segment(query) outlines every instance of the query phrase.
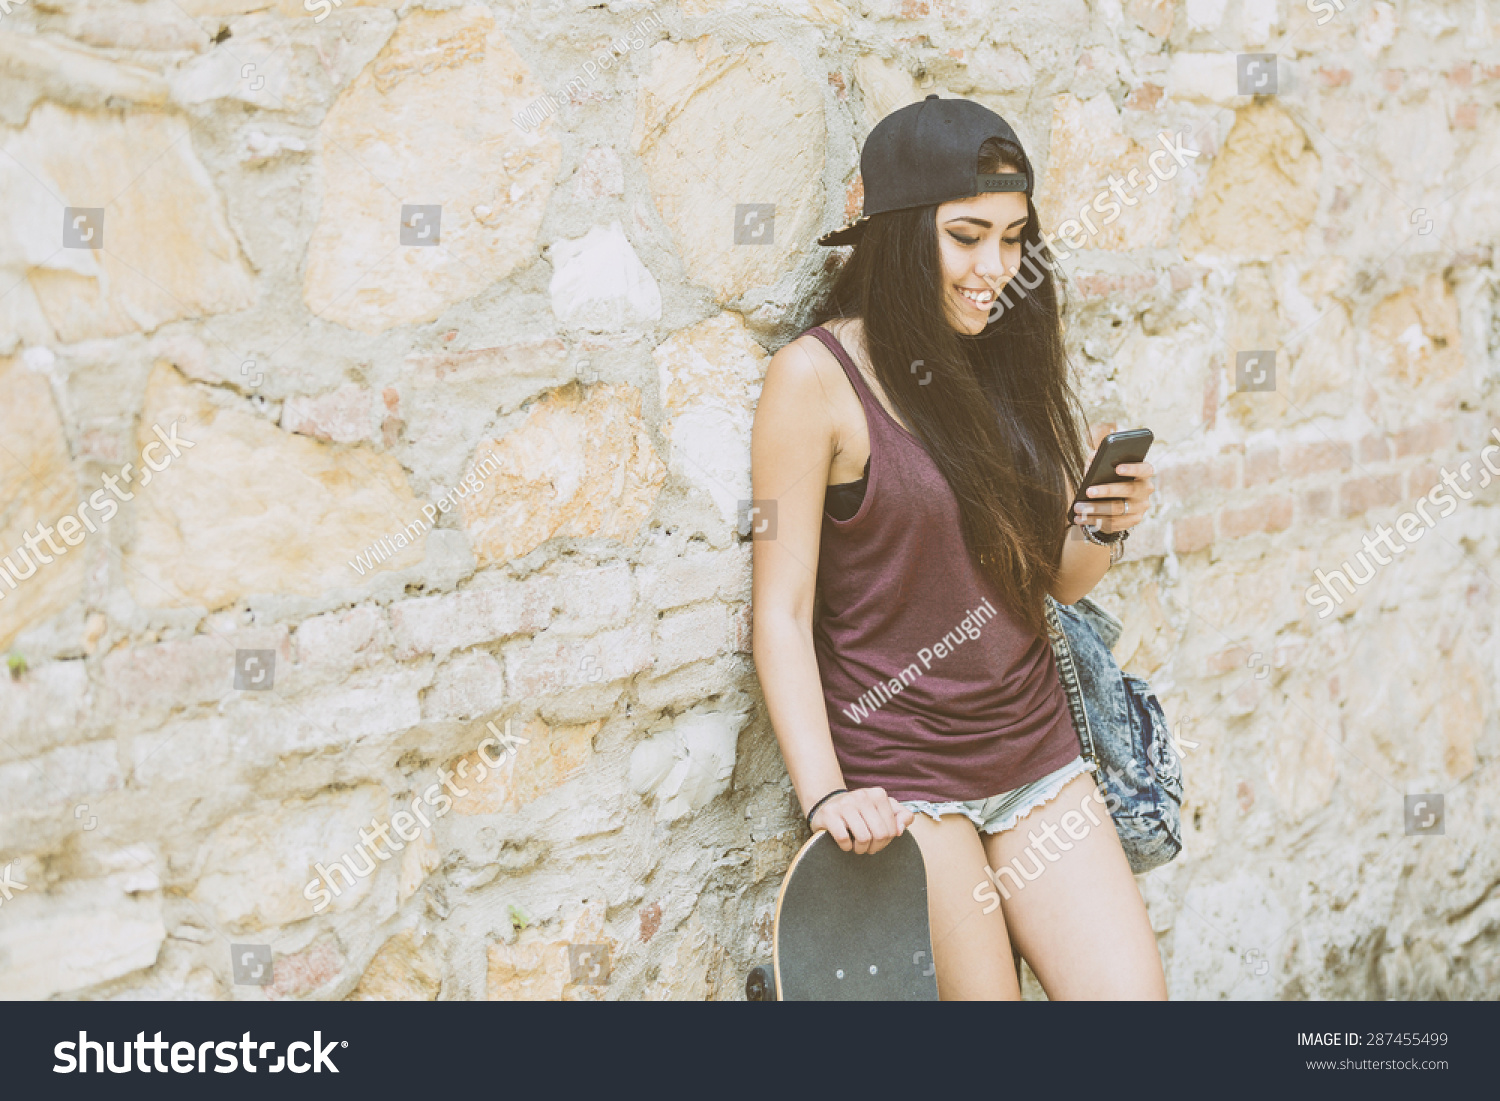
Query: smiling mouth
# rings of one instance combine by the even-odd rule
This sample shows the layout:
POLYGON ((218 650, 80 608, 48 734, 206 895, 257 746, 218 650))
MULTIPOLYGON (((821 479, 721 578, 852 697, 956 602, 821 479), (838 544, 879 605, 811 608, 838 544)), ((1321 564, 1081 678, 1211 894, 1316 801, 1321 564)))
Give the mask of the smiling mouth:
POLYGON ((983 290, 976 290, 969 288, 957 287, 959 296, 970 305, 979 310, 988 310, 995 298, 994 292, 987 288, 983 290))

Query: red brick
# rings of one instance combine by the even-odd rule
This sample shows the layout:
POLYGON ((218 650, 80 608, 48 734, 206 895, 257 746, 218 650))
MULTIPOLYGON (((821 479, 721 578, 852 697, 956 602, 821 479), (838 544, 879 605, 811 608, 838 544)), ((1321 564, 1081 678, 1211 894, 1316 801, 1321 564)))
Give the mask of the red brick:
POLYGON ((1408 469, 1405 477, 1404 498, 1409 501, 1424 496, 1441 481, 1441 469, 1436 465, 1425 464, 1408 469))
POLYGON ((735 637, 734 650, 739 653, 752 653, 753 629, 752 606, 747 602, 734 607, 732 613, 735 637))
POLYGON ((1340 488, 1340 503, 1342 515, 1347 518, 1369 511, 1398 503, 1399 492, 1394 478, 1380 479, 1369 477, 1347 479, 1340 488))
POLYGON ((1124 102, 1125 109, 1144 110, 1151 110, 1156 108, 1163 94, 1162 86, 1145 81, 1139 88, 1132 90, 1124 102))
POLYGON ((1358 442, 1358 458, 1361 463, 1376 463, 1388 461, 1391 456, 1391 444, 1384 435, 1372 434, 1364 437, 1358 442))
POLYGON ((1218 676, 1245 668, 1246 664, 1251 652, 1246 647, 1237 646, 1224 649, 1208 656, 1205 663, 1205 673, 1209 676, 1218 676))
POLYGON ((1263 512, 1256 506, 1221 511, 1219 529, 1221 537, 1227 539, 1235 539, 1258 533, 1262 527, 1263 512))
POLYGON ((338 977, 344 965, 344 958, 335 940, 324 937, 300 952, 274 960, 272 982, 263 989, 268 1000, 279 1000, 301 997, 326 985, 338 977))
POLYGON ((1412 427, 1399 432, 1394 439, 1395 453, 1398 458, 1414 455, 1426 455, 1443 449, 1451 443, 1453 434, 1451 425, 1446 422, 1431 422, 1426 424, 1412 427))
POLYGON ((1173 266, 1169 271, 1172 292, 1179 292, 1203 280, 1209 270, 1206 266, 1192 263, 1186 263, 1173 266))
POLYGON ((1281 496, 1263 500, 1247 507, 1223 511, 1220 516, 1219 529, 1221 537, 1229 539, 1239 538, 1262 532, 1277 532, 1285 530, 1290 526, 1293 509, 1291 496, 1281 496))
POLYGON ((1119 275, 1103 273, 1076 276, 1075 281, 1082 298, 1100 297, 1118 293, 1137 294, 1153 290, 1158 282, 1155 274, 1119 275))
POLYGON ((1241 813, 1248 813, 1253 807, 1255 800, 1255 794, 1253 786, 1247 780, 1241 779, 1237 781, 1236 792, 1236 800, 1241 813))
POLYGON ((1495 484, 1495 478, 1487 472, 1483 462, 1478 459, 1461 458, 1451 460, 1441 468, 1433 467, 1421 468, 1420 476, 1412 478, 1412 486, 1417 492, 1412 496, 1420 496, 1441 483, 1446 491, 1460 501, 1465 499, 1462 494, 1450 488, 1442 477, 1442 470, 1446 469, 1453 477, 1453 483, 1472 498, 1481 492, 1480 483, 1487 478, 1486 489, 1495 484))
POLYGON ((1326 520, 1334 514, 1334 489, 1308 489, 1298 495, 1298 513, 1306 520, 1326 520))
POLYGON ((1171 499, 1181 501, 1190 499, 1205 492, 1238 488, 1237 456, 1230 455, 1208 460, 1202 460, 1167 466, 1158 465, 1158 482, 1163 492, 1171 499))
POLYGON ((1348 445, 1333 441, 1319 441, 1310 443, 1292 445, 1288 448, 1285 464, 1286 469, 1295 477, 1326 471, 1343 471, 1349 469, 1351 450, 1348 445))
POLYGON ((1188 554, 1205 548, 1212 544, 1214 537, 1213 517, 1209 515, 1200 515, 1176 521, 1173 525, 1173 546, 1177 554, 1188 554))
POLYGON ((1279 451, 1273 447, 1251 451, 1245 456, 1243 471, 1245 487, 1273 482, 1280 474, 1280 464, 1279 451))
POLYGON ((1304 520, 1323 519, 1330 518, 1335 514, 1334 505, 1334 495, 1332 489, 1314 489, 1299 493, 1297 508, 1299 514, 1304 520))
POLYGON ((1269 499, 1266 503, 1266 521, 1264 529, 1268 533, 1275 533, 1287 530, 1291 526, 1293 515, 1293 505, 1292 498, 1288 495, 1269 499))
POLYGON ((651 938, 659 929, 662 917, 662 910, 660 902, 654 902, 639 911, 640 931, 640 939, 642 943, 648 943, 651 938))

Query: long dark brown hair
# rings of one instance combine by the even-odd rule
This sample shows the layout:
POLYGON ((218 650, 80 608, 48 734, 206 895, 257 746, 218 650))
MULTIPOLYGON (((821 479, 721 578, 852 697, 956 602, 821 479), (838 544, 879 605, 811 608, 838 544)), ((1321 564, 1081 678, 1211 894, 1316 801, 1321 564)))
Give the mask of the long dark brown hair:
MULTIPOLYGON (((1045 634, 1044 597, 1056 579, 1071 506, 1065 477, 1078 486, 1083 475, 1082 408, 1070 381, 1051 255, 1029 195, 1019 271, 1006 286, 983 333, 971 336, 952 329, 945 304, 947 290, 940 259, 935 205, 873 216, 810 323, 861 317, 865 346, 874 372, 895 410, 920 440, 957 498, 966 545, 1016 618, 1038 634, 1045 634), (924 384, 911 366, 920 360, 930 379, 924 384), (1044 262, 1028 261, 1030 241, 1044 262)), ((977 172, 1025 171, 1025 153, 1011 142, 991 137, 979 150, 977 172)))

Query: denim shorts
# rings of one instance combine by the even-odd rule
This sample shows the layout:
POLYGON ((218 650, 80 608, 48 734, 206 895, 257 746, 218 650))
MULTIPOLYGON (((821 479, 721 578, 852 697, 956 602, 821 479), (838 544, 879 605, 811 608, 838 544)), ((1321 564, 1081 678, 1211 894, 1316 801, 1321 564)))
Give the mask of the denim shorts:
POLYGON ((1080 754, 1067 764, 1039 779, 1012 790, 988 798, 953 802, 902 801, 902 805, 915 812, 923 813, 938 821, 943 813, 961 813, 971 819, 978 830, 990 834, 1013 828, 1021 816, 1054 798, 1068 782, 1090 769, 1080 754))

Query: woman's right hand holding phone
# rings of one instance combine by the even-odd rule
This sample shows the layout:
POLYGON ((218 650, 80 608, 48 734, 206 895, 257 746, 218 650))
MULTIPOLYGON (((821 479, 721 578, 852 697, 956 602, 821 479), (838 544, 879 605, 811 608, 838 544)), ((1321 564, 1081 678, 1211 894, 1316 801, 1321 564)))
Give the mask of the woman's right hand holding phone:
POLYGON ((812 830, 826 829, 842 850, 866 855, 878 852, 900 835, 915 818, 915 814, 877 786, 842 793, 823 802, 811 819, 812 830))

